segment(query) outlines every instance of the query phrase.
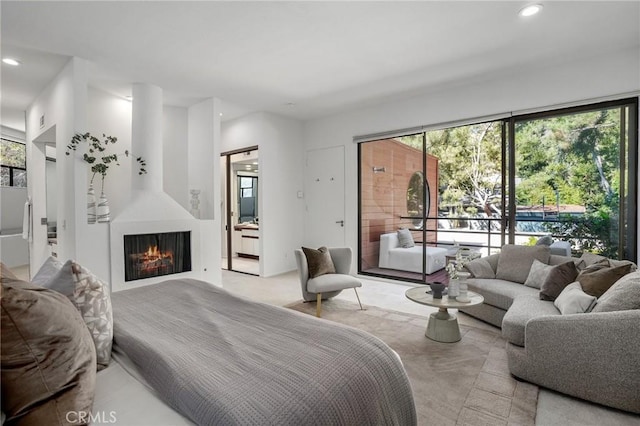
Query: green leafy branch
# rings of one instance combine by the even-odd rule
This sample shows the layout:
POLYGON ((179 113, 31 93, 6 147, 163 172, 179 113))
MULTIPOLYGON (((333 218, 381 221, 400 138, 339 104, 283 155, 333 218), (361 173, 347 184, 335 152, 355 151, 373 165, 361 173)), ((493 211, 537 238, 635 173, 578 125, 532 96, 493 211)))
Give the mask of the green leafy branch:
MULTIPOLYGON (((91 178, 91 184, 93 184, 94 179, 97 174, 101 174, 102 186, 104 190, 104 180, 108 170, 111 165, 120 165, 118 156, 123 155, 129 158, 129 151, 125 150, 123 154, 102 154, 106 151, 109 144, 114 144, 118 141, 116 137, 103 134, 103 141, 87 132, 83 134, 75 134, 67 146, 66 155, 70 155, 72 151, 76 151, 81 144, 87 143, 87 151, 83 154, 82 159, 90 165, 90 169, 93 174, 91 178)), ((139 166, 138 175, 147 174, 146 165, 146 161, 141 157, 136 157, 135 159, 139 166)))

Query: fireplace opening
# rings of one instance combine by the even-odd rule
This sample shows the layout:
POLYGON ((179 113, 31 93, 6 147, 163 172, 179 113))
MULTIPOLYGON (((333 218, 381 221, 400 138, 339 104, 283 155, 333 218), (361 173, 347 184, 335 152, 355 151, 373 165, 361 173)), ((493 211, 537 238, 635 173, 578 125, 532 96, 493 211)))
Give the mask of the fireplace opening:
POLYGON ((191 254, 190 231, 176 232, 129 235, 124 236, 125 282, 191 271, 191 254))

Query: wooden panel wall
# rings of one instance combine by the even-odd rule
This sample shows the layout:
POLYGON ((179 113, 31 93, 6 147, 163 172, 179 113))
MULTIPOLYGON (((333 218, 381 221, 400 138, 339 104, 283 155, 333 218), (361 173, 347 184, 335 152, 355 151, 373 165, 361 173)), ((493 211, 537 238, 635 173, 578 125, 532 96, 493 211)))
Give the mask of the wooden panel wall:
MULTIPOLYGON (((381 234, 393 232, 402 227, 414 229, 414 225, 407 219, 401 219, 402 216, 408 216, 407 207, 407 190, 411 176, 417 171, 422 171, 423 167, 422 151, 392 139, 361 144, 361 229, 362 270, 378 266, 379 248, 379 238, 381 234), (373 172, 374 168, 384 168, 385 172, 373 172)), ((427 167, 426 174, 430 195, 430 217, 437 217, 438 205, 438 158, 427 154, 427 167)), ((437 243, 437 219, 427 220, 427 243, 437 243)), ((415 241, 422 241, 422 230, 413 231, 415 241)))

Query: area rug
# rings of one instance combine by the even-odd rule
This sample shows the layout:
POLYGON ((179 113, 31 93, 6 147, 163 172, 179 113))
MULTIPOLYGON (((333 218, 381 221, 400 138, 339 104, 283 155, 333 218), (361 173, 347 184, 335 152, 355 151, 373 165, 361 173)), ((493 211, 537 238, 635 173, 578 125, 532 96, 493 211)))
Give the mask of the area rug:
MULTIPOLYGON (((428 318, 369 306, 361 312, 357 304, 337 299, 331 299, 323 303, 323 319, 351 326, 371 333, 386 343, 400 355, 411 382, 420 425, 534 425, 538 395, 538 386, 515 380, 508 371, 504 341, 498 331, 483 329, 461 325, 462 340, 455 343, 441 343, 430 340, 424 336, 428 318)), ((285 307, 315 316, 315 303, 305 303, 301 301, 285 307)))

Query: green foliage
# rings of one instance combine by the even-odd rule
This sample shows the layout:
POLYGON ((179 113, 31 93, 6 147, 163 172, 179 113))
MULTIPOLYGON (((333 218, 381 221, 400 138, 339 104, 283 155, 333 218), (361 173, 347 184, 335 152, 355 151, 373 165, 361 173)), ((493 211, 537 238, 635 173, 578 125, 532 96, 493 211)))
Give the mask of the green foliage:
MULTIPOLYGON (((90 169, 93 174, 91 180, 92 184, 96 174, 100 174, 102 178, 102 184, 104 187, 104 179, 110 166, 114 164, 119 166, 118 158, 118 154, 106 154, 102 155, 107 149, 109 144, 114 144, 118 141, 116 137, 103 135, 103 141, 87 132, 83 134, 76 134, 72 137, 71 141, 67 146, 66 156, 70 155, 71 151, 76 151, 81 144, 87 143, 87 151, 83 154, 82 159, 91 166, 90 169)), ((135 159, 139 166, 138 175, 146 174, 146 163, 140 156, 135 159)), ((124 154, 127 158, 129 155, 129 151, 125 149, 124 154)))
POLYGON ((15 167, 26 168, 26 148, 24 143, 16 142, 4 139, 2 139, 0 145, 0 162, 2 165, 15 167))
POLYGON ((572 246, 572 255, 579 256, 584 252, 591 252, 607 257, 615 259, 619 258, 615 220, 612 220, 611 213, 606 206, 596 211, 591 212, 579 217, 567 216, 562 216, 559 222, 548 222, 544 224, 548 231, 555 235, 562 235, 564 240, 570 241, 572 246))

